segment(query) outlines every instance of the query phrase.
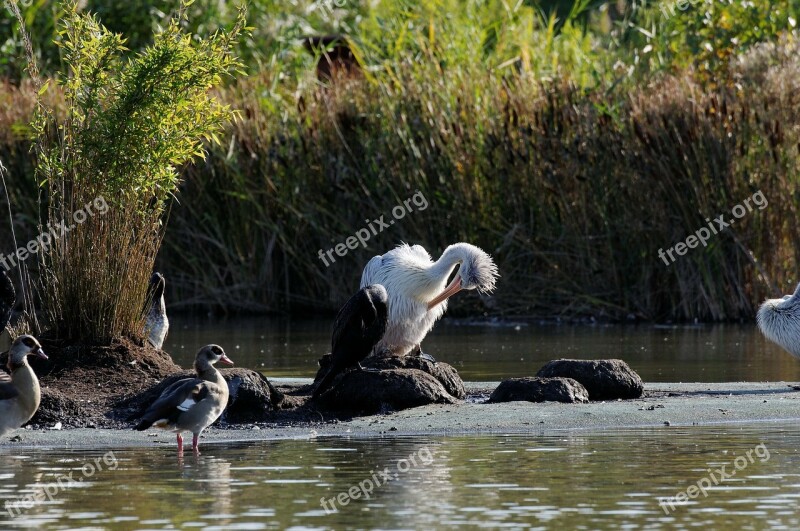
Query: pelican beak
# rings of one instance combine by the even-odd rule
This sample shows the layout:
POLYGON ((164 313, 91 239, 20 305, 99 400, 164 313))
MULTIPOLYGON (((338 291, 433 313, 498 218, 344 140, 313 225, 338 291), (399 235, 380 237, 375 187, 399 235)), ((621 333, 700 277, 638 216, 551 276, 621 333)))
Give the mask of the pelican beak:
POLYGON ((229 358, 228 358, 226 354, 223 354, 221 358, 220 357, 220 362, 225 364, 233 366, 234 364, 234 362, 229 358))
POLYGON ((461 282, 461 278, 457 275, 448 287, 438 296, 428 303, 428 309, 429 311, 434 308, 439 304, 457 293, 462 290, 461 282))

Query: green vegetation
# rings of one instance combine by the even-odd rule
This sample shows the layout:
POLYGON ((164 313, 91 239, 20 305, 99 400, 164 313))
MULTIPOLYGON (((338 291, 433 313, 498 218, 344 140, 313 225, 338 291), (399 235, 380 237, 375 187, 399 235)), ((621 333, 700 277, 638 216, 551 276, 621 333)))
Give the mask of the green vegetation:
MULTIPOLYGON (((201 141, 214 141, 232 115, 230 108, 211 96, 208 91, 241 66, 230 50, 244 24, 243 12, 233 29, 196 42, 180 28, 188 3, 181 4, 175 17, 155 37, 153 43, 126 59, 121 56, 125 49, 122 37, 105 29, 93 15, 78 12, 77 3, 65 1, 59 40, 66 75, 58 80, 63 103, 55 110, 40 99, 33 124, 37 165, 35 175, 46 193, 40 233, 65 221, 72 229, 61 233, 41 255, 39 292, 50 331, 60 338, 105 342, 124 335, 135 337, 141 334, 148 282, 163 234, 161 221, 178 184, 178 168, 204 156, 201 141), (73 213, 84 211, 85 222, 73 213)), ((36 78, 34 69, 33 82, 41 96, 49 89, 36 78)))
MULTIPOLYGON (((800 232, 795 228, 800 142, 800 55, 796 27, 800 0, 698 0, 681 10, 669 2, 602 3, 579 0, 573 5, 464 0, 354 2, 255 0, 247 20, 253 31, 237 43, 247 71, 218 90, 219 99, 242 114, 209 149, 205 163, 174 171, 186 159, 172 158, 166 172, 141 173, 151 162, 131 154, 141 164, 136 171, 118 163, 117 186, 136 191, 134 202, 152 224, 169 208, 171 215, 157 263, 170 281, 172 303, 274 311, 334 306, 356 287, 364 262, 402 240, 421 243, 435 255, 449 243, 466 239, 496 255, 502 275, 493 311, 528 314, 592 315, 620 319, 752 319, 754 306, 766 295, 792 289, 800 251, 800 232), (432 206, 409 216, 326 269, 316 255, 418 191, 423 191, 432 206), (304 35, 346 33, 364 75, 325 84, 317 81, 314 57, 301 45, 304 35), (657 252, 670 247, 760 189, 770 204, 667 267, 657 252), (138 179, 164 181, 164 186, 135 185, 138 179), (144 211, 154 193, 159 207, 144 211)), ((31 163, 25 152, 35 89, 21 78, 19 63, 6 68, 11 83, 0 90, 0 119, 12 133, 0 137, 0 158, 16 177, 11 199, 20 222, 35 216, 31 163)), ((150 9, 130 7, 131 20, 117 16, 115 29, 132 36, 129 54, 136 62, 152 24, 163 24, 172 8, 166 1, 150 9)), ((184 27, 197 38, 235 23, 236 10, 228 3, 197 0, 184 27)), ((149 113, 121 143, 146 150, 159 113, 149 113)), ((68 56, 47 50, 45 31, 35 36, 46 74, 56 74, 68 56)), ((45 94, 57 109, 72 109, 68 83, 62 96, 54 87, 45 94)), ((59 20, 65 16, 48 1, 31 6, 59 20)), ((157 246, 160 228, 147 241, 157 246)), ((145 295, 142 286, 135 297, 138 305, 145 295)), ((88 2, 100 14, 102 1, 88 2)), ((91 142, 108 142, 104 132, 91 142)), ((155 246, 140 252, 150 258, 155 246)), ((118 122, 108 113, 110 129, 118 122)))

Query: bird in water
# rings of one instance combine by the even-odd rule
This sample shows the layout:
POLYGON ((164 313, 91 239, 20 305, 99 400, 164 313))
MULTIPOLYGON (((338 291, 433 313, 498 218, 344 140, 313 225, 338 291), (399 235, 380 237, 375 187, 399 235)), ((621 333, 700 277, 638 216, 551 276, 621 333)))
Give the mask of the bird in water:
POLYGON ((757 325, 766 338, 782 347, 794 356, 800 358, 800 284, 792 295, 786 295, 779 299, 768 299, 761 306, 757 313, 757 325))
POLYGON ((219 418, 227 405, 229 394, 229 388, 223 376, 214 366, 217 362, 234 365, 219 345, 207 345, 198 351, 194 365, 198 377, 178 380, 165 389, 160 396, 147 410, 135 429, 141 432, 152 426, 176 432, 179 453, 183 452, 183 432, 188 431, 193 433, 192 450, 199 454, 198 443, 200 433, 219 418))
POLYGON ((0 335, 8 324, 12 315, 13 309, 16 302, 16 295, 13 283, 6 273, 5 269, 0 269, 0 335))
POLYGON ((482 293, 493 292, 499 272, 491 257, 481 249, 468 243, 457 243, 447 247, 439 259, 434 262, 428 252, 421 246, 402 244, 383 255, 372 258, 362 272, 361 285, 381 284, 385 287, 389 297, 389 315, 386 333, 376 348, 377 353, 386 350, 399 355, 405 355, 414 350, 422 357, 431 361, 436 360, 421 351, 421 342, 446 310, 447 300, 461 290, 477 290, 482 293), (447 280, 457 266, 458 270, 449 286, 447 280))
POLYGON ((333 326, 331 360, 329 369, 313 393, 312 398, 316 398, 329 388, 335 377, 346 369, 355 366, 362 369, 360 362, 368 356, 385 333, 387 324, 387 307, 388 295, 386 289, 380 284, 363 287, 345 303, 337 315, 333 326))
POLYGON ((8 368, 11 376, 0 370, 0 436, 20 427, 29 421, 34 415, 38 409, 41 398, 40 386, 36 375, 27 362, 27 356, 33 355, 43 359, 48 359, 40 344, 32 335, 22 335, 13 342, 8 355, 8 368))
POLYGON ((146 317, 145 332, 149 343, 154 347, 158 349, 162 349, 169 329, 169 321, 167 317, 164 294, 165 286, 165 278, 160 273, 156 272, 151 277, 149 290, 150 294, 150 308, 146 317))

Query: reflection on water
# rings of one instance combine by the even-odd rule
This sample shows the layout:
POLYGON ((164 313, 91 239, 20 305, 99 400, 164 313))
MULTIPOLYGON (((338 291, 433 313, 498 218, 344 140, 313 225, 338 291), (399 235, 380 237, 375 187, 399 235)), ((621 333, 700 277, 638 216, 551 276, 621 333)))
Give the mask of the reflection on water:
MULTIPOLYGON (((778 347, 766 341, 753 324, 733 325, 661 327, 653 326, 572 326, 509 325, 459 326, 445 320, 437 325, 424 343, 425 351, 455 366, 464 380, 495 381, 510 377, 532 376, 548 360, 562 358, 623 358, 648 382, 800 381, 800 363, 778 347)), ((284 321, 262 318, 239 319, 234 322, 192 321, 176 317, 165 347, 181 365, 190 367, 198 346, 213 342, 223 345, 237 364, 264 371, 267 376, 314 376, 320 356, 330 351, 330 320, 284 321)))
MULTIPOLYGON (((543 325, 516 323, 467 326, 445 320, 438 323, 423 345, 426 352, 456 367, 463 379, 474 381, 496 381, 511 377, 533 376, 547 360, 562 358, 619 358, 625 360, 648 382, 800 381, 800 362, 763 338, 754 324, 736 325, 682 326, 543 325)), ((172 327, 164 347, 181 366, 191 368, 197 348, 210 343, 217 343, 223 346, 237 365, 258 370, 271 377, 312 377, 316 373, 318 359, 330 350, 331 319, 285 320, 262 317, 255 317, 232 320, 200 319, 179 315, 171 318, 172 327)), ((8 348, 7 338, 2 338, 0 348, 8 348)))
POLYGON ((800 435, 796 430, 773 425, 749 427, 671 428, 541 436, 482 436, 379 439, 282 441, 229 445, 205 445, 204 455, 179 458, 169 449, 115 449, 116 470, 103 470, 81 481, 78 471, 104 453, 61 450, 30 450, 28 455, 17 455, 7 448, 0 450, 0 504, 47 485, 68 470, 77 471, 75 479, 49 501, 45 499, 12 520, 0 510, 0 528, 97 529, 148 529, 191 528, 206 529, 329 528, 431 529, 447 526, 579 528, 649 527, 653 529, 691 526, 732 529, 777 527, 800 528, 800 517, 795 509, 800 495, 800 435), (730 477, 666 515, 658 499, 677 495, 724 465, 731 473, 735 461, 761 443, 767 450, 730 477))

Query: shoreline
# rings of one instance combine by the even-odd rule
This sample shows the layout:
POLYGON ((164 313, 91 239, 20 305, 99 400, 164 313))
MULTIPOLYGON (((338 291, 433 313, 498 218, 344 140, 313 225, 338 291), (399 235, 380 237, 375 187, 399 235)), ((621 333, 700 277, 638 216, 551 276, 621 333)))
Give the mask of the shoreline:
MULTIPOLYGON (((201 450, 209 445, 330 437, 359 437, 444 436, 488 434, 523 434, 544 435, 561 433, 661 427, 731 425, 751 423, 800 421, 800 392, 791 388, 787 382, 671 383, 646 383, 643 398, 582 404, 514 402, 493 404, 482 403, 498 382, 465 382, 469 398, 457 404, 436 404, 380 415, 357 417, 343 421, 326 421, 320 413, 320 422, 251 424, 207 430, 201 439, 201 450)), ((154 430, 139 433, 133 430, 76 428, 72 429, 20 429, 0 439, 0 454, 12 449, 76 449, 142 447, 175 447, 175 434, 154 430)), ((273 382, 282 387, 310 383, 310 379, 286 378, 273 382)))

